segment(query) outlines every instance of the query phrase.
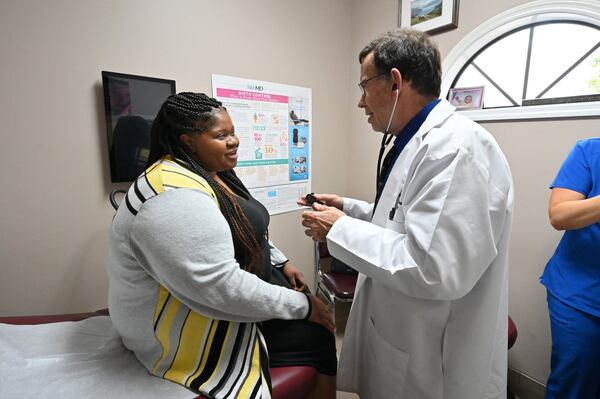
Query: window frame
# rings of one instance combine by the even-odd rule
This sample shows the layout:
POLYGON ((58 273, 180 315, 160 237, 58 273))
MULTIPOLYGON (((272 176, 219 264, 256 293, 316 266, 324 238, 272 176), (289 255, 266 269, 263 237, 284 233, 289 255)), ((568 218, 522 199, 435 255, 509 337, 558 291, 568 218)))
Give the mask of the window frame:
MULTIPOLYGON (((567 22, 587 25, 600 29, 600 2, 596 4, 580 0, 538 0, 508 10, 492 18, 480 25, 461 40, 450 52, 443 61, 442 67, 445 72, 442 81, 441 93, 445 96, 454 83, 473 58, 494 43, 512 33, 531 25, 535 25, 558 22, 567 22)), ((490 121, 536 119, 567 118, 595 117, 600 115, 600 101, 536 105, 457 111, 476 121, 490 121)))

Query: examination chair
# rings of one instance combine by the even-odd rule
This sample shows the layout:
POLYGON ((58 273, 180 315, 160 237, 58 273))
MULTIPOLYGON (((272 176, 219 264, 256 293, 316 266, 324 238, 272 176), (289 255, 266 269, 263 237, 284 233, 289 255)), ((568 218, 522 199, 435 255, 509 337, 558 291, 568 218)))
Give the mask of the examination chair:
MULTIPOLYGON (((303 399, 312 391, 316 383, 316 370, 311 367, 297 366, 270 368, 273 391, 272 399, 303 399)), ((0 323, 14 325, 38 325, 63 322, 74 322, 88 319, 99 316, 108 316, 108 309, 103 309, 98 311, 89 313, 66 314, 54 315, 9 317, 0 317, 0 323)), ((40 396, 53 397, 52 392, 40 392, 40 396)), ((156 377, 147 374, 148 382, 155 382, 156 377)), ((193 399, 201 399, 206 397, 200 395, 193 399)), ((86 365, 86 367, 94 368, 94 365, 86 365)), ((166 384, 169 381, 163 380, 166 384)), ((192 395, 192 391, 187 391, 192 395)))
MULTIPOLYGON (((508 349, 511 349, 514 344, 515 343, 518 336, 518 332, 515 324, 509 315, 508 320, 508 349)), ((510 391, 509 387, 507 387, 507 399, 513 399, 515 398, 514 394, 510 391)))
POLYGON ((518 336, 518 332, 516 326, 510 316, 508 318, 508 349, 510 349, 514 344, 515 343, 518 336))
POLYGON ((358 273, 353 269, 331 256, 328 250, 325 242, 315 242, 314 252, 317 281, 317 294, 321 293, 325 300, 330 304, 334 321, 335 319, 335 302, 352 302, 358 277, 358 273))

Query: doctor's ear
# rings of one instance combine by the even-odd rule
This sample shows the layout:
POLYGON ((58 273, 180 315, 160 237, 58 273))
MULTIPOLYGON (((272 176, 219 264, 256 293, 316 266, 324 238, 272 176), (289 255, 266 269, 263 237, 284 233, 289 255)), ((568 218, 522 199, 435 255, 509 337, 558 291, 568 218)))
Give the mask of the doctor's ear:
POLYGON ((402 79, 402 75, 398 69, 396 68, 392 68, 391 73, 391 78, 394 82, 392 86, 392 91, 397 91, 402 90, 402 86, 403 82, 402 79))

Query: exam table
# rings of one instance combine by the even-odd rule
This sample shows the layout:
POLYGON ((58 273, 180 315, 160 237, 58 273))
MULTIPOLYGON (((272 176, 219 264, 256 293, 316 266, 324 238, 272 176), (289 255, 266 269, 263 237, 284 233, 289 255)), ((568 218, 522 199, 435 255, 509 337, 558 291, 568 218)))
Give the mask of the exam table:
MULTIPOLYGON (((107 309, 95 312, 71 314, 35 316, 0 317, 0 397, 5 399, 14 398, 20 399, 46 397, 74 398, 142 398, 199 399, 204 398, 179 385, 150 375, 129 350, 124 347, 119 336, 114 330, 107 309)), ((316 370, 311 367, 292 367, 270 368, 274 399, 301 399, 306 397, 316 384, 316 370)))

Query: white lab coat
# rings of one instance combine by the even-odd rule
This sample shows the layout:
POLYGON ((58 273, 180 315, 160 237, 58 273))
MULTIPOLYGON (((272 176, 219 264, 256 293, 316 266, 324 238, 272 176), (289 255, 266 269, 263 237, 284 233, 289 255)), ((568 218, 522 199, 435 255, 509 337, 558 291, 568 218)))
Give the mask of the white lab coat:
POLYGON ((452 105, 443 100, 432 111, 398 158, 391 172, 372 220, 372 204, 344 198, 344 211, 348 214, 336 222, 327 236, 329 249, 333 256, 360 271, 358 287, 346 328, 338 372, 338 389, 359 393, 363 399, 505 399, 507 364, 507 278, 508 248, 513 206, 513 184, 507 161, 492 136, 479 125, 455 113, 452 105), (388 219, 397 202, 393 220, 388 219))

